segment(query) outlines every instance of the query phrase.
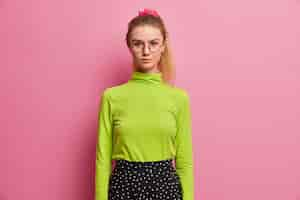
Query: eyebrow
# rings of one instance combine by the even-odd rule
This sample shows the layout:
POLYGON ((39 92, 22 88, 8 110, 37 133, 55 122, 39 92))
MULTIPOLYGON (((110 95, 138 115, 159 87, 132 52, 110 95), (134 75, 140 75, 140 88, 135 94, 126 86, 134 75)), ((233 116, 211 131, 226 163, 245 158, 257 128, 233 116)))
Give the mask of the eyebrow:
MULTIPOLYGON (((159 38, 154 38, 156 39, 148 40, 150 41, 159 40, 159 38)), ((131 41, 141 41, 143 40, 134 39, 131 41)))

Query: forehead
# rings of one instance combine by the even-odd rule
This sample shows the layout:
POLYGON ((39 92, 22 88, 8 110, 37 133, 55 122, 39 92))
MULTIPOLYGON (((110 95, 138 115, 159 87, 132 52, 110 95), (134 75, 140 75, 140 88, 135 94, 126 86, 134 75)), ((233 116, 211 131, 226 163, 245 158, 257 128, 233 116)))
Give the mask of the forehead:
POLYGON ((160 39, 161 40, 163 38, 161 33, 159 29, 155 27, 149 26, 138 26, 133 29, 131 33, 131 40, 138 40, 147 41, 156 39, 160 39))

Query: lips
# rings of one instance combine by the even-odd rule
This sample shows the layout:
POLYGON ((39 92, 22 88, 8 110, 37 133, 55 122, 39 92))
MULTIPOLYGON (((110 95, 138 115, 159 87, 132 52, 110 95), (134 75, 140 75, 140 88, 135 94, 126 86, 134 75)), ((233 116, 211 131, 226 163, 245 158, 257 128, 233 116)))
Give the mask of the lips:
POLYGON ((152 60, 148 59, 142 59, 143 62, 150 62, 152 60))

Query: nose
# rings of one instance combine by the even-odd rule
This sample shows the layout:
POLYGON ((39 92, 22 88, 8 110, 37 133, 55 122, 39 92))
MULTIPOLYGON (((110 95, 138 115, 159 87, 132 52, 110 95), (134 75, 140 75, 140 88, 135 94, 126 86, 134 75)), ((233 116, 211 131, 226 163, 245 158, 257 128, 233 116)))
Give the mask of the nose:
POLYGON ((149 54, 150 51, 148 46, 145 45, 143 49, 143 54, 149 54))

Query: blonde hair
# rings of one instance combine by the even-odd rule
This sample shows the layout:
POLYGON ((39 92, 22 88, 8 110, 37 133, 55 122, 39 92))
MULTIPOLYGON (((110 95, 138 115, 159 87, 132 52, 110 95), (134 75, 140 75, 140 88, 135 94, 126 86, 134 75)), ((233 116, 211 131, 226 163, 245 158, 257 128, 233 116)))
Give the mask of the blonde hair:
POLYGON ((160 16, 146 15, 140 16, 138 15, 128 22, 128 30, 126 36, 126 42, 129 49, 130 47, 130 39, 131 33, 134 28, 138 26, 144 26, 146 25, 154 27, 159 29, 160 30, 163 37, 163 42, 165 45, 165 49, 162 53, 161 58, 158 64, 158 68, 162 73, 162 77, 163 81, 171 86, 173 86, 172 80, 173 81, 175 77, 175 69, 173 63, 172 55, 171 51, 169 35, 166 29, 166 27, 161 17, 160 16))

